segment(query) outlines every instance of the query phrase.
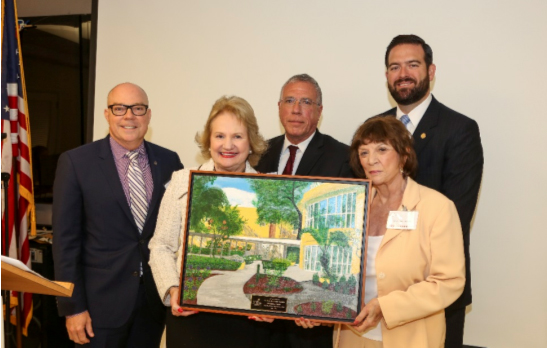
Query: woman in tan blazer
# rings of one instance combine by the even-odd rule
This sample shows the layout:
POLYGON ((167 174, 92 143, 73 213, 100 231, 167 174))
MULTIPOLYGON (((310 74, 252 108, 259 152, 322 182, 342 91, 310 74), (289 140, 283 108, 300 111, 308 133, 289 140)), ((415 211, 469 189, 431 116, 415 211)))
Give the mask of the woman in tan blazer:
POLYGON ((368 120, 357 130, 352 141, 350 162, 354 171, 358 176, 370 179, 373 185, 369 219, 369 238, 367 242, 367 275, 365 287, 365 306, 359 314, 352 328, 344 327, 339 334, 339 347, 364 347, 409 348, 444 347, 445 325, 444 309, 457 299, 463 290, 465 279, 465 264, 461 226, 454 204, 440 193, 420 185, 411 179, 417 165, 411 137, 402 123, 394 118, 376 117, 368 120))

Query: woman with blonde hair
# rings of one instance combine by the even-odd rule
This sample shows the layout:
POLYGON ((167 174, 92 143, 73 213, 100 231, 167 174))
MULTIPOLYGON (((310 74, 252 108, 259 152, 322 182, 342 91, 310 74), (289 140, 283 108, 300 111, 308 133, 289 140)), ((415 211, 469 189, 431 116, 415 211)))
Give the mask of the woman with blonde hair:
MULTIPOLYGON (((255 347, 261 345, 267 332, 268 323, 260 322, 241 316, 182 310, 178 303, 180 294, 178 286, 180 277, 188 189, 190 170, 184 169, 174 173, 162 201, 155 233, 150 242, 150 264, 158 291, 165 305, 169 307, 166 320, 167 347, 255 347)), ((234 96, 219 98, 213 106, 202 133, 195 136, 203 157, 208 160, 195 170, 246 173, 257 173, 253 168, 267 147, 266 142, 260 134, 254 111, 246 100, 234 96)))

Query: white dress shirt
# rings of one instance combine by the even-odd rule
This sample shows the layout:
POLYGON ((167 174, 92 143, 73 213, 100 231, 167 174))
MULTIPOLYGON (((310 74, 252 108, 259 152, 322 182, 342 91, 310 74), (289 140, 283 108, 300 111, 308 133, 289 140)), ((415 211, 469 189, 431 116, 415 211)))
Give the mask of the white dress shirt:
POLYGON ((290 154, 288 147, 291 145, 299 147, 296 153, 295 158, 293 166, 293 170, 291 174, 294 175, 302 158, 302 157, 313 137, 315 136, 316 132, 314 132, 309 138, 302 142, 297 145, 292 143, 288 140, 286 136, 284 142, 279 162, 277 174, 282 174, 288 161, 290 154))
MULTIPOLYGON (((407 114, 410 120, 410 123, 406 125, 406 129, 407 128, 412 135, 417 127, 421 119, 425 113, 430 104, 432 100, 432 95, 433 94, 429 93, 428 97, 411 111, 407 114)), ((399 121, 404 114, 401 110, 397 105, 396 117, 399 121)))

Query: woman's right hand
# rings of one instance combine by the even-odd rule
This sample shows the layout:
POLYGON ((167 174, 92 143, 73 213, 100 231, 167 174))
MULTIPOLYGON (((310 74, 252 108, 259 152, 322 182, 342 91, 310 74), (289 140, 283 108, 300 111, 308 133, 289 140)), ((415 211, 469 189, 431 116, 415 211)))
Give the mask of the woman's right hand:
POLYGON ((184 311, 178 304, 179 292, 179 288, 177 287, 171 287, 169 291, 170 291, 170 299, 171 309, 172 315, 177 316, 184 316, 184 317, 192 315, 198 313, 198 311, 192 311, 188 310, 184 311))

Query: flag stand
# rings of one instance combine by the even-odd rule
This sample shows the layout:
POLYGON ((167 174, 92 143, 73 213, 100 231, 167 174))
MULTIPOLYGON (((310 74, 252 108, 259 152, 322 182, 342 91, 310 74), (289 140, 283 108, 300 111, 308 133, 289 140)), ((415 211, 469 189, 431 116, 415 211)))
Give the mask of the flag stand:
MULTIPOLYGON (((1 178, 3 186, 4 196, 4 216, 5 216, 3 229, 5 230, 4 236, 2 252, 2 256, 9 256, 9 222, 8 218, 9 214, 8 194, 7 190, 9 182, 10 177, 10 173, 1 172, 1 178)), ((4 303, 6 309, 5 314, 5 337, 4 341, 7 347, 11 347, 12 343, 11 337, 13 336, 13 326, 11 323, 11 298, 9 290, 2 290, 3 303, 4 303)), ((6 137, 6 133, 2 133, 2 140, 6 137)), ((17 318, 17 324, 19 321, 17 318)))
MULTIPOLYGON (((2 173, 2 181, 5 185, 4 192, 7 199, 3 218, 7 227, 1 232, 7 236, 1 238, 4 245, 2 252, 9 256, 10 251, 17 251, 12 254, 25 265, 30 266, 30 252, 28 246, 29 227, 31 236, 35 234, 35 221, 33 183, 32 178, 31 138, 20 39, 16 4, 16 0, 2 0, 2 91, 1 95, 2 119, 2 168, 6 173, 2 173)), ((32 317, 32 293, 28 292, 22 293, 16 289, 5 289, 17 292, 17 298, 12 301, 10 297, 14 294, 7 291, 6 306, 6 335, 11 338, 5 341, 8 346, 12 347, 15 339, 18 348, 22 346, 22 333, 26 331, 32 317), (11 323, 11 312, 10 303, 17 302, 15 313, 16 326, 11 323)))

